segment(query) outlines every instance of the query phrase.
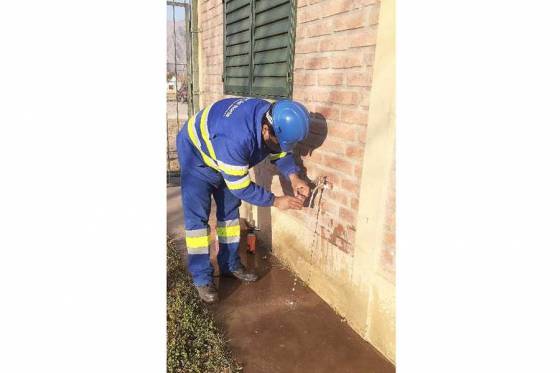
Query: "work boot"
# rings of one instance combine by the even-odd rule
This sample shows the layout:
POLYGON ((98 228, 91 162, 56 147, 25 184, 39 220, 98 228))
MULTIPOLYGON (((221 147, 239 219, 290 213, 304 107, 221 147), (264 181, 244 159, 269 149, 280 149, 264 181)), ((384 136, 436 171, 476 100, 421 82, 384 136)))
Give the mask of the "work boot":
POLYGON ((218 301, 218 295, 217 290, 214 284, 210 282, 210 284, 202 286, 195 286, 196 289, 201 299, 205 302, 210 304, 218 301))
POLYGON ((246 268, 241 264, 240 265, 237 270, 236 270, 232 272, 225 272, 224 275, 225 276, 231 277, 232 276, 237 278, 245 282, 254 282, 259 278, 256 274, 248 272, 246 268))

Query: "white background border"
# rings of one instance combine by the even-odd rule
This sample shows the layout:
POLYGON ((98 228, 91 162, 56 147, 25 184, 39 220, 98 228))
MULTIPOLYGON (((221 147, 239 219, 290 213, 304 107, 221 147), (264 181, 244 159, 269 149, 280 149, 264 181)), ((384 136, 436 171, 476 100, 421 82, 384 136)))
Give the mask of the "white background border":
MULTIPOLYGON (((3 2, 0 8, 0 93, 1 234, 0 251, 0 372, 165 372, 165 99, 166 11, 163 2, 89 2, 28 0, 24 2, 3 2)), ((397 1, 397 243, 397 368, 399 372, 558 372, 558 316, 559 182, 558 178, 559 72, 557 8, 550 1, 498 1, 475 3, 440 1, 417 2, 397 1)))

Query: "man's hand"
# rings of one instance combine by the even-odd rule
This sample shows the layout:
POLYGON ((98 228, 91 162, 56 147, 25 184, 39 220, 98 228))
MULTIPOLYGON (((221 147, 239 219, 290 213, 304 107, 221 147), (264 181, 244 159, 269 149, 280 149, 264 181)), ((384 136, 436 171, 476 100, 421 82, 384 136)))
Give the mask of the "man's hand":
POLYGON ((281 196, 279 197, 275 197, 274 201, 273 206, 278 208, 281 210, 294 209, 298 210, 302 209, 303 205, 303 201, 295 197, 291 196, 281 196))
POLYGON ((303 202, 304 201, 308 198, 310 193, 310 189, 307 183, 303 180, 296 174, 291 174, 289 176, 294 194, 295 196, 303 202))

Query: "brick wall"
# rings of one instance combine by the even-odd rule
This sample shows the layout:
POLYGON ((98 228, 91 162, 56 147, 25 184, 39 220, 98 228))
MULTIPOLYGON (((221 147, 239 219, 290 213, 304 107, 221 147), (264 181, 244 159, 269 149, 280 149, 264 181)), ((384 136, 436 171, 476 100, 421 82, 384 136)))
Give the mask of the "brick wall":
MULTIPOLYGON (((368 115, 368 104, 372 78, 379 5, 377 1, 343 0, 299 0, 297 12, 296 49, 294 72, 294 99, 302 102, 313 113, 312 132, 305 145, 297 148, 310 179, 326 175, 334 188, 324 193, 319 222, 322 238, 344 251, 352 254, 359 197, 360 181, 368 115)), ((308 217, 303 213, 291 213, 305 220, 314 218, 311 210, 308 217)))
MULTIPOLYGON (((297 5, 297 21, 294 68, 293 98, 303 103, 313 115, 311 134, 306 142, 296 148, 295 153, 311 181, 320 176, 326 176, 333 187, 323 194, 318 228, 322 239, 352 255, 359 197, 360 181, 368 115, 368 104, 373 69, 379 2, 375 0, 298 0, 297 5)), ((200 1, 199 14, 201 53, 200 64, 201 72, 201 107, 225 97, 221 78, 223 62, 223 12, 221 0, 200 1)), ((263 164, 258 169, 259 181, 268 180, 267 186, 275 193, 285 193, 290 188, 281 184, 274 167, 269 164, 263 164)), ((287 211, 310 227, 314 225, 315 211, 309 209, 304 211, 287 211)))
POLYGON ((223 5, 221 0, 209 0, 203 1, 199 0, 199 31, 200 55, 199 66, 201 73, 199 82, 201 94, 200 107, 204 107, 220 99, 224 98, 222 77, 223 69, 223 5))

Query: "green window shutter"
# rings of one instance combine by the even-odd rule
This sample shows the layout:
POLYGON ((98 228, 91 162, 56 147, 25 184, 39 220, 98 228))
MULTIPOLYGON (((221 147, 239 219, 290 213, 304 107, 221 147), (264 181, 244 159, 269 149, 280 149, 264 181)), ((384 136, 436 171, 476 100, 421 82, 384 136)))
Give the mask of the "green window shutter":
POLYGON ((230 0, 225 2, 224 13, 224 72, 223 76, 224 82, 224 91, 229 94, 246 95, 250 95, 251 37, 251 32, 252 10, 251 0, 230 0))
POLYGON ((295 23, 295 0, 231 0, 225 2, 225 22, 224 33, 225 37, 224 76, 224 87, 225 93, 242 93, 246 95, 275 98, 290 97, 292 93, 292 78, 295 23), (232 42, 231 37, 245 32, 249 28, 250 41, 246 42, 236 39, 232 42), (246 81, 234 80, 234 73, 244 74, 249 73, 246 87, 240 86, 246 81), (243 17, 247 16, 246 9, 250 11, 249 19, 243 17), (236 26, 246 21, 242 26, 236 26))

